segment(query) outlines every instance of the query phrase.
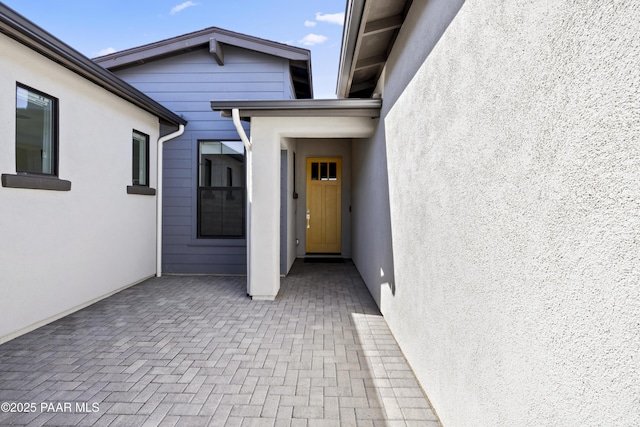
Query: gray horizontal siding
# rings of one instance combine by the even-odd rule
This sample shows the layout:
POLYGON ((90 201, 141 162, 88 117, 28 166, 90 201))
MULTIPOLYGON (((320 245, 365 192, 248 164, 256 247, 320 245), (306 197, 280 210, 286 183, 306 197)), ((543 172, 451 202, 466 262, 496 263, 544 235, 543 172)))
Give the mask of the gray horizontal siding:
POLYGON ((172 85, 172 92, 187 92, 198 93, 202 92, 211 101, 211 92, 217 92, 224 93, 225 89, 237 92, 245 91, 250 92, 264 91, 271 92, 284 91, 284 83, 280 82, 238 82, 234 83, 216 82, 207 82, 209 83, 187 81, 189 82, 173 83, 169 82, 165 83, 131 83, 138 89, 152 97, 160 84, 172 85))
POLYGON ((163 210, 163 214, 167 217, 181 217, 190 216, 191 212, 190 211, 189 206, 166 206, 163 210))
POLYGON ((232 47, 224 46, 225 66, 219 66, 207 50, 203 49, 117 71, 117 75, 163 105, 188 120, 185 132, 179 139, 167 142, 164 147, 163 210, 163 271, 167 273, 216 274, 246 274, 246 241, 242 239, 197 239, 197 140, 202 139, 236 140, 240 139, 231 121, 210 110, 210 100, 246 100, 289 99, 290 86, 287 62, 280 58, 232 47))
MULTIPOLYGON (((216 76, 216 82, 211 82, 210 73, 193 73, 189 74, 189 83, 200 83, 204 85, 221 84, 229 84, 233 83, 243 85, 247 84, 266 83, 278 83, 283 84, 282 77, 282 71, 278 72, 263 72, 259 74, 253 73, 229 73, 216 76)), ((166 73, 148 74, 144 76, 138 75, 131 75, 129 79, 130 83, 145 85, 160 83, 164 83, 175 84, 177 89, 186 83, 183 74, 175 73, 166 73)), ((195 89, 191 92, 198 92, 195 89)))
POLYGON ((169 92, 167 93, 154 93, 154 99, 163 104, 174 105, 188 109, 193 107, 190 105, 181 105, 181 103, 196 103, 207 104, 207 109, 209 106, 209 101, 214 100, 272 100, 272 92, 257 92, 249 93, 241 91, 232 91, 225 90, 221 91, 208 93, 207 101, 202 101, 202 94, 198 92, 188 93, 181 94, 181 100, 176 100, 174 94, 169 92))
POLYGON ((166 222, 170 223, 174 226, 191 226, 191 220, 190 215, 165 215, 166 222))
MULTIPOLYGON (((192 204, 192 197, 190 196, 188 197, 178 197, 164 198, 163 209, 163 216, 164 214, 164 210, 167 210, 172 207, 187 207, 191 208, 192 204), (170 203, 166 203, 168 199, 172 199, 170 203)), ((165 221, 167 218, 165 215, 165 221)))
POLYGON ((238 275, 246 275, 246 264, 214 264, 215 260, 211 259, 212 260, 205 260, 205 262, 201 264, 185 264, 181 263, 173 264, 163 262, 165 273, 171 271, 167 274, 215 274, 238 275), (225 271, 223 272, 213 272, 210 270, 214 270, 225 271))
POLYGON ((191 180, 191 172, 189 168, 183 168, 185 167, 181 168, 177 168, 167 169, 164 174, 165 178, 170 179, 170 178, 177 179, 187 179, 191 180))
MULTIPOLYGON (((187 235, 163 235, 163 256, 166 252, 174 247, 180 248, 181 247, 186 248, 191 242, 191 237, 187 235)), ((163 264, 166 263, 166 259, 163 259, 163 264)))
POLYGON ((194 254, 172 254, 172 262, 178 264, 201 265, 209 263, 214 263, 228 265, 243 265, 243 263, 238 261, 243 258, 232 254, 194 254))
MULTIPOLYGON (((221 129, 217 126, 213 125, 213 120, 216 116, 216 114, 212 114, 211 119, 204 118, 200 121, 194 120, 189 121, 190 127, 190 132, 200 132, 201 135, 207 135, 202 138, 206 139, 210 139, 223 138, 219 135, 230 135, 229 138, 234 140, 238 140, 238 135, 235 129, 221 129), (214 134, 214 132, 219 132, 219 134, 214 134)), ((188 119, 188 114, 183 115, 188 119)), ((232 120, 227 120, 230 122, 232 120)))
MULTIPOLYGON (((246 255, 246 241, 243 239, 239 239, 238 243, 244 246, 232 246, 220 244, 216 246, 209 246, 210 254, 215 255, 246 255)), ((199 254, 201 249, 200 245, 197 246, 193 245, 189 246, 188 244, 185 248, 180 248, 174 245, 167 250, 168 253, 174 253, 187 255, 194 254, 199 254)))
MULTIPOLYGON (((212 64, 207 50, 203 49, 181 55, 178 60, 184 62, 175 62, 176 57, 161 60, 122 70, 117 71, 118 76, 128 77, 140 74, 139 67, 145 67, 144 73, 152 75, 155 74, 171 74, 175 73, 188 75, 201 74, 208 74, 212 72, 212 64)), ((227 48, 225 52, 225 62, 224 66, 217 66, 214 60, 215 72, 218 75, 233 74, 254 74, 256 69, 260 72, 281 72, 281 61, 275 58, 271 58, 267 55, 251 52, 236 48, 227 48), (252 61, 242 62, 241 57, 243 54, 254 59, 252 61)))
MULTIPOLYGON (((164 165, 167 170, 191 169, 191 159, 181 159, 173 158, 164 160, 164 165)), ((167 146, 170 144, 165 143, 165 151, 168 151, 167 146)))
MULTIPOLYGON (((210 111, 210 103, 207 103, 207 107, 209 111, 181 111, 182 115, 194 122, 202 122, 206 125, 202 125, 198 130, 215 131, 223 131, 228 130, 228 126, 231 120, 221 117, 219 112, 210 111)), ((196 130, 190 128, 190 132, 196 130)), ((236 139, 238 136, 236 133, 236 139)))

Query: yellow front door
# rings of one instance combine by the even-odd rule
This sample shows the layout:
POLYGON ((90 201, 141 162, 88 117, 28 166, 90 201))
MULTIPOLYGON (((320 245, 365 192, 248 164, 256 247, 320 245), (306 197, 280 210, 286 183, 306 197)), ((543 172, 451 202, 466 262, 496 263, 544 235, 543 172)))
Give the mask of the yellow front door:
POLYGON ((307 189, 306 198, 307 202, 306 215, 306 253, 341 253, 341 158, 307 158, 307 189))

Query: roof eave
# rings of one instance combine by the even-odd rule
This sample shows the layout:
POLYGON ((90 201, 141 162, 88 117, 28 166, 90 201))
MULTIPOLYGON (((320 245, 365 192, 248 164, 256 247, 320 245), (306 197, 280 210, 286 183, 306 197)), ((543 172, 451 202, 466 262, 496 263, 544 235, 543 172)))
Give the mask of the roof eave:
POLYGON ((376 89, 396 40, 397 39, 414 0, 377 0, 376 2, 363 0, 347 0, 347 17, 343 37, 337 87, 338 96, 342 98, 366 98, 376 96, 376 89))
POLYGON ((353 66, 354 56, 363 13, 365 4, 365 0, 347 0, 344 32, 342 41, 338 77, 337 86, 336 91, 338 98, 348 98, 350 85, 351 73, 353 66))
POLYGON ((308 49, 300 48, 214 27, 205 29, 144 45, 116 52, 95 58, 92 60, 110 69, 124 67, 129 64, 141 63, 176 53, 177 54, 210 44, 211 40, 221 43, 244 48, 292 60, 307 61, 311 58, 308 49))
POLYGON ((225 117, 231 117, 232 109, 238 109, 242 118, 259 117, 361 117, 379 118, 382 99, 342 99, 314 100, 274 100, 242 101, 211 101, 211 110, 220 112, 225 117))
POLYGON ((289 61, 291 67, 304 69, 307 75, 306 82, 296 82, 296 95, 312 98, 313 94, 311 67, 311 54, 309 50, 214 27, 204 29, 172 38, 94 58, 95 62, 110 70, 117 70, 126 68, 202 48, 208 48, 220 66, 224 65, 224 57, 222 45, 228 45, 282 58, 289 61))

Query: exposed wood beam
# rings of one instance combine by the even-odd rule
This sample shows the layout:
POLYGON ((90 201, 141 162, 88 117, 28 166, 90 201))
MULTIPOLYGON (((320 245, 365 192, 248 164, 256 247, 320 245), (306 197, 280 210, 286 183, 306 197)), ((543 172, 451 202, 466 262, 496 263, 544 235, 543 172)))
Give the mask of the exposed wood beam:
POLYGON ((358 70, 378 66, 385 63, 387 58, 385 55, 377 55, 377 56, 361 59, 356 62, 355 70, 358 70))
POLYGON ((224 53, 222 45, 214 38, 209 39, 209 51, 219 65, 222 66, 224 65, 224 53))
POLYGON ((350 93, 356 93, 365 90, 370 89, 374 89, 376 85, 376 81, 374 80, 369 80, 371 81, 367 81, 356 84, 352 84, 350 93))
POLYGON ((292 76, 292 80, 297 83, 308 83, 308 79, 302 78, 304 77, 296 76, 292 76))
POLYGON ((363 36, 368 36, 380 33, 397 29, 401 27, 403 22, 403 17, 400 15, 397 15, 381 19, 367 23, 364 32, 363 36))

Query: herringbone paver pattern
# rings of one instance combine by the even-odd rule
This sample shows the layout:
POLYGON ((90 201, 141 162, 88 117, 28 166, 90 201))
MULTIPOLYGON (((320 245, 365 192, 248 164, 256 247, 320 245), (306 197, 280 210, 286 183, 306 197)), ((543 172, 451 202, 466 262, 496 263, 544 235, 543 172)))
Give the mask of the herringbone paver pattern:
POLYGON ((9 402, 17 412, 0 412, 0 425, 101 426, 438 426, 438 422, 381 315, 352 264, 305 264, 297 262, 274 302, 253 301, 247 297, 244 277, 165 277, 144 282, 78 312, 0 346, 0 402, 9 402))

